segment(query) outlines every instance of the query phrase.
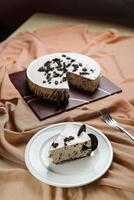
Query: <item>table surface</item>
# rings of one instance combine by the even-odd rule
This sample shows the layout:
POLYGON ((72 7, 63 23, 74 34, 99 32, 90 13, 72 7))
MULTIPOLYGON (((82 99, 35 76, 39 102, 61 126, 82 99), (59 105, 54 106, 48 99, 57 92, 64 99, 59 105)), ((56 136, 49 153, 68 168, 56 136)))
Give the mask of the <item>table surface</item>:
POLYGON ((59 24, 76 24, 83 23, 87 24, 92 31, 101 31, 106 29, 113 28, 118 29, 120 32, 125 33, 134 33, 134 28, 118 25, 113 23, 109 23, 95 20, 78 18, 74 17, 70 17, 58 15, 53 15, 41 13, 36 13, 31 17, 15 31, 10 37, 11 37, 21 32, 30 31, 30 32, 43 27, 48 27, 59 24))

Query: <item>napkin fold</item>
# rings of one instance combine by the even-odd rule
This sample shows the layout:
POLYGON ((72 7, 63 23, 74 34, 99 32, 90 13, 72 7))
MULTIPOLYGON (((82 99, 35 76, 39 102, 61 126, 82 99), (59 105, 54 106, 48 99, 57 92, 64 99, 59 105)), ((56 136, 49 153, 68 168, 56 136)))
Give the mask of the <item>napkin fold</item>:
POLYGON ((87 25, 79 24, 81 25, 61 25, 49 28, 43 28, 32 33, 28 32, 22 33, 12 38, 8 39, 0 44, 0 132, 0 186, 1 200, 14 199, 29 199, 60 199, 64 200, 71 199, 77 199, 82 200, 91 198, 94 199, 124 199, 132 199, 134 190, 134 143, 124 134, 118 130, 108 126, 103 122, 98 114, 98 110, 104 107, 108 108, 114 118, 120 122, 130 133, 134 135, 134 69, 133 65, 134 49, 134 36, 120 34, 117 30, 111 29, 101 32, 91 32, 87 25), (30 62, 34 59, 40 56, 55 52, 75 52, 82 53, 95 59, 101 66, 103 74, 120 87, 122 88, 123 92, 106 98, 90 104, 79 107, 75 109, 44 120, 40 121, 23 100, 21 96, 9 79, 9 74, 20 71, 25 70, 30 62), (54 123, 62 122, 65 121, 78 121, 86 123, 99 129, 108 137, 112 144, 114 153, 113 163, 104 176, 92 184, 83 187, 66 189, 56 188, 42 183, 35 179, 27 170, 24 161, 24 153, 25 147, 30 138, 40 129, 54 123))

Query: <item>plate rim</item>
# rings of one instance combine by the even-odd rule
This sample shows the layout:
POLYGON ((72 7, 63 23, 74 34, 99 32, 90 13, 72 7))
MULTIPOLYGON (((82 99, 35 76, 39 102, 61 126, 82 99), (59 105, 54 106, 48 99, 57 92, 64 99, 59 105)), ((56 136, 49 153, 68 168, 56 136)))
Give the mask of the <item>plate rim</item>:
POLYGON ((28 155, 29 150, 32 143, 45 129, 46 132, 46 130, 56 126, 67 124, 71 123, 80 125, 83 124, 82 122, 60 122, 62 123, 57 123, 49 125, 46 127, 41 129, 34 134, 36 135, 33 135, 27 144, 25 150, 24 157, 26 166, 28 171, 37 179, 42 182, 50 185, 53 186, 65 188, 70 188, 82 186, 89 184, 97 180, 105 174, 111 165, 113 160, 113 149, 111 143, 105 134, 96 128, 92 127, 94 126, 89 125, 86 123, 84 123, 86 125, 91 129, 95 131, 100 134, 107 143, 109 148, 110 156, 106 166, 105 167, 99 175, 99 176, 96 177, 91 179, 88 181, 81 181, 80 183, 72 184, 68 183, 70 184, 56 182, 56 181, 54 182, 47 179, 44 180, 44 178, 42 179, 40 175, 38 175, 37 171, 35 176, 35 172, 32 167, 30 168, 28 167, 32 165, 31 164, 29 160, 27 155, 28 155))

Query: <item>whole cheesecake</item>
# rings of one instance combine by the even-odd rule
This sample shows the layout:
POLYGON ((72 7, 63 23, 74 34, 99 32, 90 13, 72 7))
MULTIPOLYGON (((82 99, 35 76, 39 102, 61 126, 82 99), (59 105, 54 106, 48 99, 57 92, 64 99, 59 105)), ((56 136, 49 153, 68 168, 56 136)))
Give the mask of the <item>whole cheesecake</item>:
POLYGON ((35 95, 42 97, 47 100, 50 101, 55 102, 59 105, 64 104, 65 106, 68 102, 69 96, 69 85, 73 85, 75 87, 83 90, 92 92, 95 91, 98 86, 100 77, 100 68, 99 64, 92 59, 84 55, 76 53, 53 53, 55 54, 50 54, 39 58, 33 61, 28 67, 26 72, 28 83, 29 88, 35 93, 35 95))

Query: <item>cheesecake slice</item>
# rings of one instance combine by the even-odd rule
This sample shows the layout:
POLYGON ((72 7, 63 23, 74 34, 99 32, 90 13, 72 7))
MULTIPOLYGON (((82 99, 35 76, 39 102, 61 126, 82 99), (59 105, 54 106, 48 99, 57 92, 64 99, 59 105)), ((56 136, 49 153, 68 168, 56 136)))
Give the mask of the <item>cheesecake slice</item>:
POLYGON ((91 152, 97 148, 98 142, 97 137, 92 134, 88 134, 86 131, 86 125, 82 125, 81 127, 75 125, 69 124, 68 124, 64 126, 63 129, 60 134, 53 142, 50 147, 49 152, 49 156, 51 161, 56 164, 60 163, 64 161, 72 160, 88 156, 92 153, 91 152))
POLYGON ((92 59, 84 55, 75 53, 53 53, 55 54, 50 54, 39 58, 33 61, 28 67, 26 72, 28 85, 35 95, 42 97, 46 100, 50 102, 55 102, 59 105, 66 105, 68 104, 69 96, 69 89, 70 85, 72 85, 77 88, 80 89, 90 92, 91 92, 95 91, 98 86, 100 78, 100 68, 99 64, 92 59))

